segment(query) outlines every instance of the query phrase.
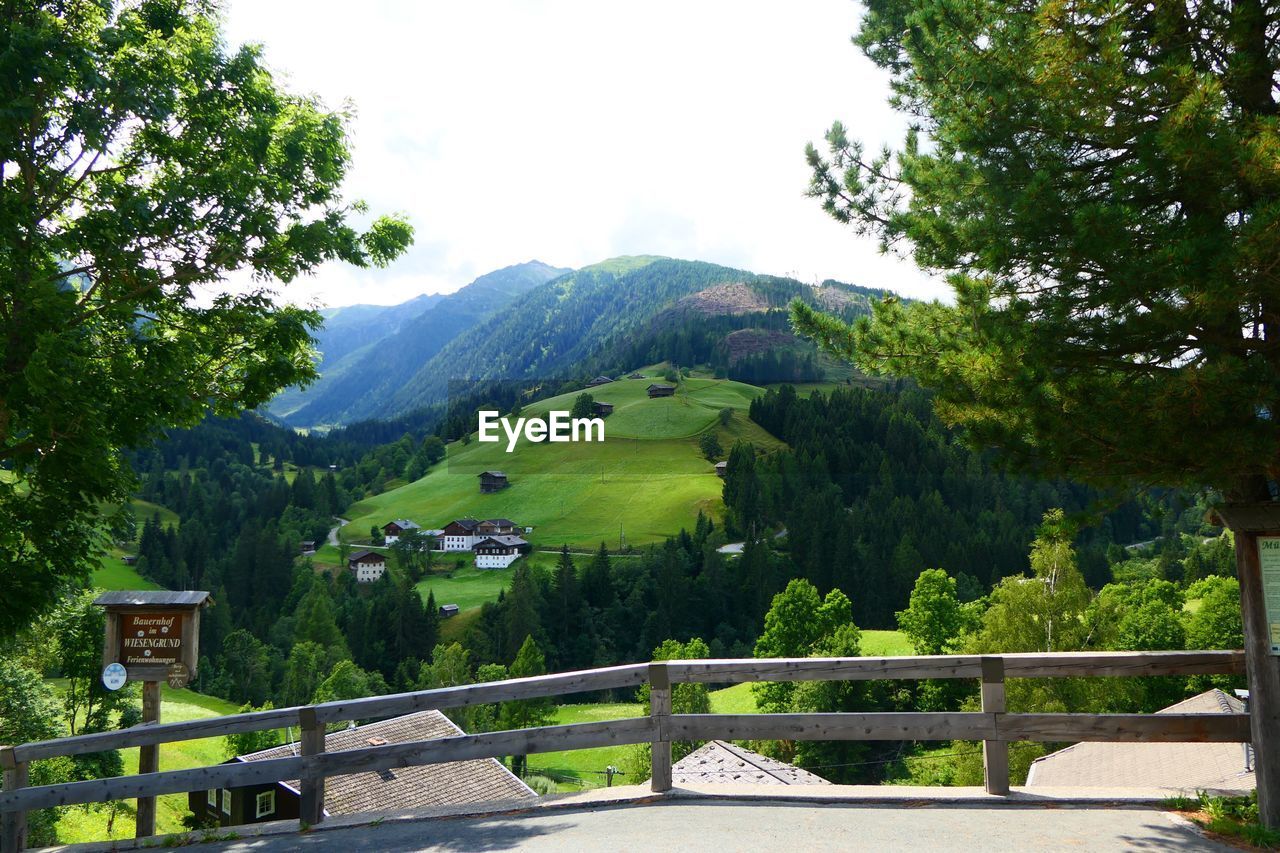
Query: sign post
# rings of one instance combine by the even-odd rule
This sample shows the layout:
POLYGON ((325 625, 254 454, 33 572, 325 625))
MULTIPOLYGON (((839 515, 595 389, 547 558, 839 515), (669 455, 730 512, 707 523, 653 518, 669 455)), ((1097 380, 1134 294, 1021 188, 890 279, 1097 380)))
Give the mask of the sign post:
MULTIPOLYGON (((110 689, 119 689, 127 681, 143 681, 143 723, 158 723, 161 718, 161 681, 176 689, 184 687, 195 672, 198 660, 199 621, 200 609, 211 601, 207 591, 113 591, 102 594, 93 602, 106 610, 103 683, 110 689)), ((155 835, 156 797, 141 797, 137 799, 136 838, 155 835)), ((153 773, 159 770, 159 744, 139 747, 139 774, 153 773)))
POLYGON ((1251 737, 1254 750, 1260 823, 1273 829, 1280 829, 1280 502, 1255 504, 1226 504, 1213 510, 1234 535, 1241 600, 1251 723, 1251 737))

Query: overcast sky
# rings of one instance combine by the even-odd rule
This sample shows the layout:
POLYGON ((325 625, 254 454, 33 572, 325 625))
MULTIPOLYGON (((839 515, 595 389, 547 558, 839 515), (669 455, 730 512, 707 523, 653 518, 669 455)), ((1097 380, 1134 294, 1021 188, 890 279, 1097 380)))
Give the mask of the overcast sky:
POLYGON ((830 220, 804 192, 809 177, 802 150, 838 118, 871 147, 900 140, 905 123, 886 106, 887 79, 849 43, 861 9, 849 0, 700 0, 628 2, 393 2, 389 0, 230 0, 225 28, 232 44, 257 40, 289 89, 318 95, 330 106, 353 105, 354 164, 346 186, 347 197, 367 200, 373 212, 406 212, 417 230, 416 246, 385 271, 362 271, 334 264, 285 292, 290 299, 333 305, 400 302, 420 293, 454 291, 482 273, 530 259, 576 268, 619 254, 654 254, 713 262, 810 281, 832 278, 916 296, 940 295, 942 288, 906 261, 880 254, 875 243, 830 220))

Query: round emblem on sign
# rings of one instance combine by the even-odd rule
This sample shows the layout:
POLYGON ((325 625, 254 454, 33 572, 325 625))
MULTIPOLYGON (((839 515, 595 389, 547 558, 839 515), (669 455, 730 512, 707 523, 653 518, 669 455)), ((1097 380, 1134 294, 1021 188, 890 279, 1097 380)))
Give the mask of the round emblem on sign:
POLYGON ((169 665, 167 672, 167 683, 173 689, 180 689, 186 687, 189 682, 190 674, 188 667, 184 664, 180 662, 169 665))
POLYGON ((125 685, 127 678, 127 673, 125 667, 119 663, 111 663, 104 668, 102 675, 102 681, 105 687, 110 690, 117 690, 125 685))

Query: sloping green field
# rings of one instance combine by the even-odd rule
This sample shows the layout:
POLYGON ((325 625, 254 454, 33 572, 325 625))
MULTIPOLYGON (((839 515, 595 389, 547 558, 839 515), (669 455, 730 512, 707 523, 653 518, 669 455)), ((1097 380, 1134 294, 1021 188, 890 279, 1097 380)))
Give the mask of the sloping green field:
MULTIPOLYGON (((686 379, 676 397, 649 399, 645 390, 651 380, 621 380, 590 390, 595 400, 613 403, 616 409, 605 421, 605 442, 530 443, 521 438, 512 453, 506 453, 507 443, 456 442, 450 445, 447 461, 418 481, 357 503, 348 511, 352 522, 343 531, 354 537, 393 518, 409 518, 428 528, 442 526, 456 517, 506 517, 535 528, 529 539, 538 547, 595 548, 603 541, 616 548, 621 534, 630 546, 657 542, 693 525, 699 510, 719 516, 721 509, 721 481, 698 450, 698 433, 719 427, 717 417, 721 408, 735 408, 734 418, 724 435, 749 439, 766 448, 779 443, 748 419, 744 410, 761 389, 727 380, 686 379), (511 487, 494 494, 479 494, 477 475, 488 468, 506 472, 511 487)), ((570 409, 575 393, 540 401, 525 408, 525 416, 570 409)))

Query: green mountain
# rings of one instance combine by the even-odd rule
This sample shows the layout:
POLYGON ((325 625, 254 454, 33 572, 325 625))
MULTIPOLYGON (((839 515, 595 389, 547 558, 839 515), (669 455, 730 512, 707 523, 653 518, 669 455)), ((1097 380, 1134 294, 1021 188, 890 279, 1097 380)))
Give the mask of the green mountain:
POLYGON ((268 410, 291 426, 316 427, 365 419, 386 411, 384 404, 450 341, 490 316, 505 311, 525 293, 569 271, 534 261, 487 273, 451 295, 420 297, 404 304, 382 309, 372 305, 333 311, 320 338, 322 378, 307 389, 291 389, 273 400, 268 410))
MULTIPOLYGON (((368 417, 396 417, 443 401, 450 380, 588 378, 598 372, 615 373, 662 361, 723 365, 725 376, 733 377, 732 363, 775 350, 804 351, 817 360, 811 346, 791 337, 786 314, 786 303, 797 297, 852 315, 868 311, 871 299, 883 293, 828 281, 818 289, 794 280, 770 277, 708 263, 644 256, 618 258, 571 272, 530 291, 488 319, 454 338, 387 397, 366 396, 364 414, 368 417), (727 340, 734 332, 745 332, 735 340, 727 340)), ((811 377, 785 375, 776 378, 794 380, 811 377)))

